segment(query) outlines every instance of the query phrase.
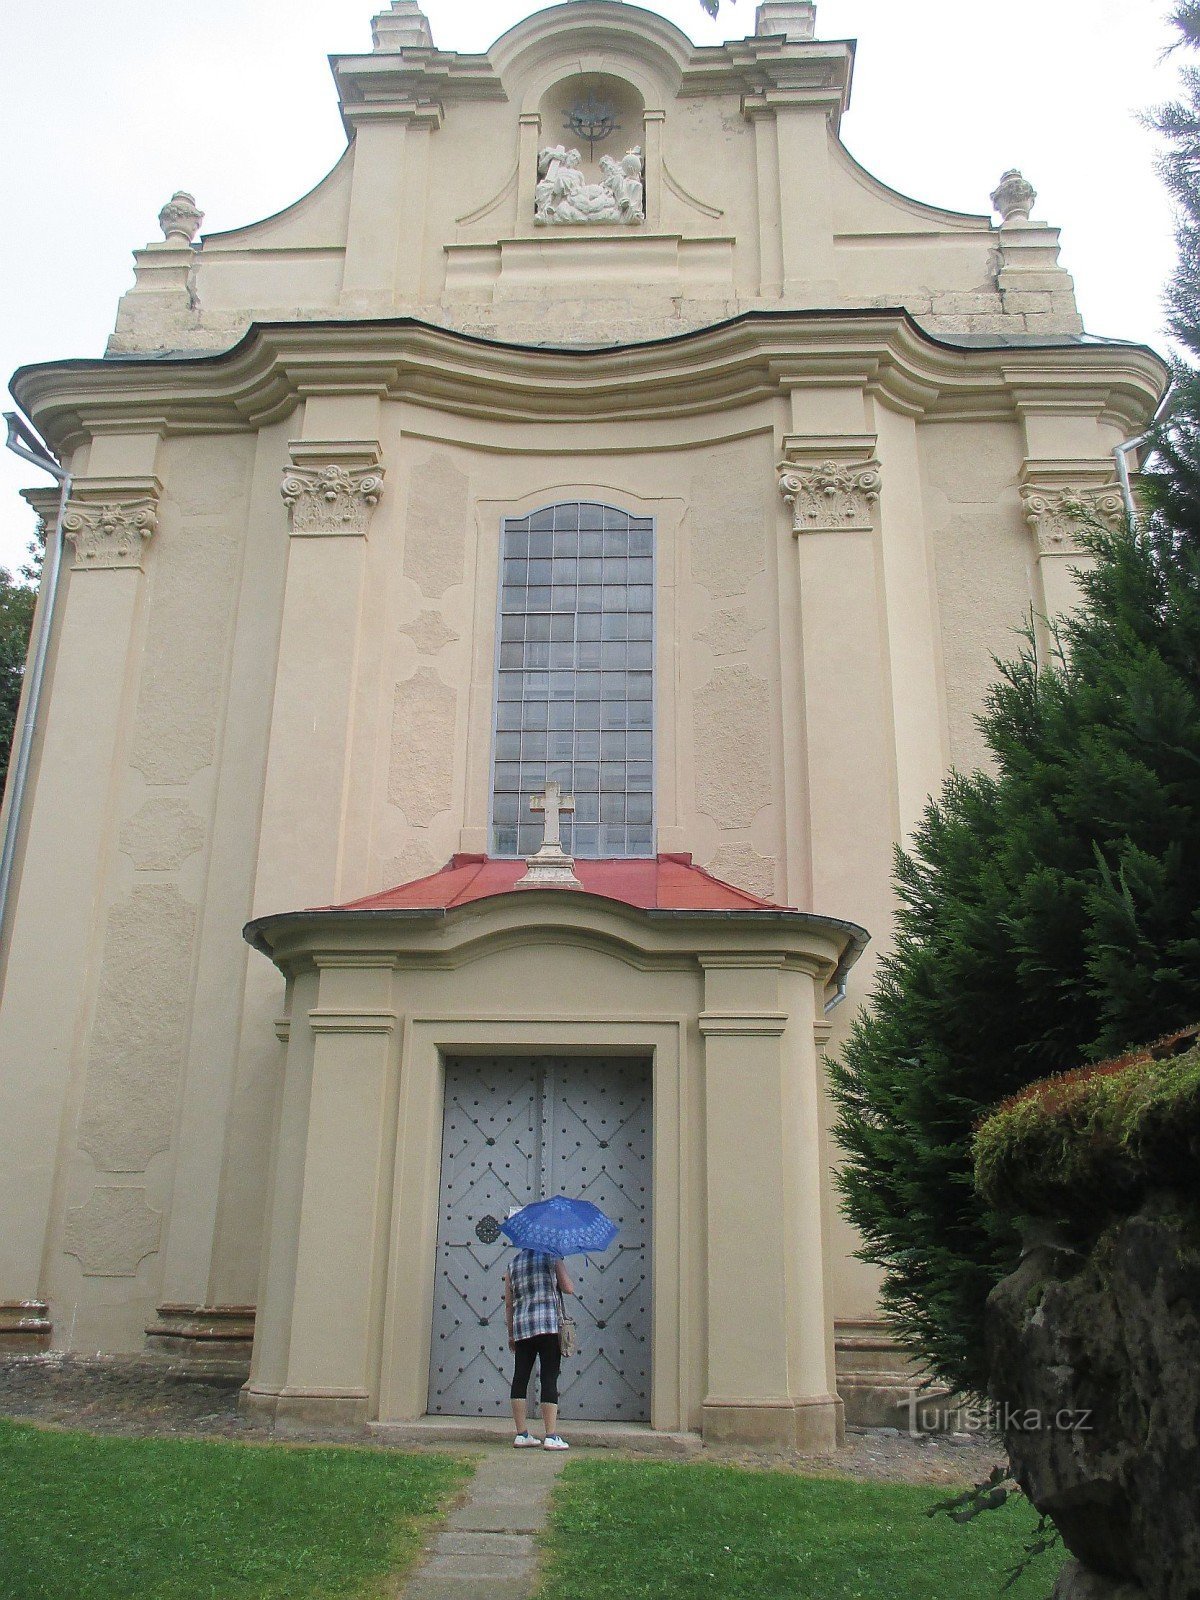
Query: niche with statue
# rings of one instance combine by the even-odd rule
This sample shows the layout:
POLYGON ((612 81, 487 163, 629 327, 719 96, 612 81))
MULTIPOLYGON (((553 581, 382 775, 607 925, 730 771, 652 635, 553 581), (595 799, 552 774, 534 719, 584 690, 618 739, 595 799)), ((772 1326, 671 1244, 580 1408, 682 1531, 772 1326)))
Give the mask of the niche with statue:
POLYGON ((645 222, 645 177, 642 138, 644 106, 636 90, 627 82, 598 73, 564 79, 547 92, 540 107, 542 142, 538 156, 533 222, 540 226, 593 223, 639 225, 645 222))

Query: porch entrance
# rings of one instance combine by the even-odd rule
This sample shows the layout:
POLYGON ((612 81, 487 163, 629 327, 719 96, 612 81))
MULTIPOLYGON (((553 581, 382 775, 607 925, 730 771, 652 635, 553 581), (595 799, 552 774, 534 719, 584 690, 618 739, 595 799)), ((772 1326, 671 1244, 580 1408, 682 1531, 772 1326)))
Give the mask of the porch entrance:
POLYGON ((510 1208, 559 1193, 593 1200, 622 1228, 615 1245, 598 1257, 570 1257, 568 1267, 578 1292, 572 1309, 579 1328, 579 1351, 563 1364, 560 1393, 564 1426, 574 1419, 649 1421, 650 1411, 651 1066, 645 1058, 548 1057, 467 1057, 447 1059, 428 1412, 435 1415, 508 1416, 511 1369, 501 1279, 512 1248, 501 1238, 489 1243, 488 1217, 502 1222, 510 1208))

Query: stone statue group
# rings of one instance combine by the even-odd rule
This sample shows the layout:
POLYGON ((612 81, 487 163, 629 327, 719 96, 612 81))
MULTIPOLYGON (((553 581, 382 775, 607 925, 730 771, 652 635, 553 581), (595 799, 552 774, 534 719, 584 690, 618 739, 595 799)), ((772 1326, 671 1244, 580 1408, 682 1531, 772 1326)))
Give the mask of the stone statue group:
POLYGON ((535 193, 535 224, 609 222, 633 224, 644 222, 643 156, 639 146, 629 150, 620 161, 609 155, 600 157, 601 182, 588 183, 582 170, 580 152, 560 145, 541 149, 538 159, 538 181, 535 193))

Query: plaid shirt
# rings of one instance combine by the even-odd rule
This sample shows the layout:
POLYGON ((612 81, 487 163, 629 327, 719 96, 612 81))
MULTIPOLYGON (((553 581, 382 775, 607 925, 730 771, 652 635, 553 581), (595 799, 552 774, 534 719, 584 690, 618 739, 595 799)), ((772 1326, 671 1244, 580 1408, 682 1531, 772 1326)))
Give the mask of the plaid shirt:
POLYGON ((559 1322, 556 1265, 554 1257, 538 1252, 519 1250, 509 1268, 513 1302, 513 1339, 521 1340, 558 1332, 559 1322))

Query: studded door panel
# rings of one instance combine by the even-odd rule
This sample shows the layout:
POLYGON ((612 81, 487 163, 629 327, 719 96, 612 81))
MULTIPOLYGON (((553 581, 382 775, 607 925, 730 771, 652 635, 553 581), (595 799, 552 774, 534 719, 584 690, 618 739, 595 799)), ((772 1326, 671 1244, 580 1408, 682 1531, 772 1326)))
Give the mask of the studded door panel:
POLYGON ((583 1058, 466 1058, 447 1061, 441 1189, 428 1411, 448 1415, 506 1415, 510 1374, 501 1277, 512 1250, 502 1238, 488 1245, 488 1218, 503 1220, 509 1207, 559 1192, 593 1200, 622 1227, 617 1241, 607 1252, 592 1258, 572 1257, 567 1263, 578 1293, 572 1305, 579 1329, 579 1351, 564 1364, 560 1388, 563 1419, 648 1420, 650 1389, 650 1280, 651 1118, 649 1062, 634 1060, 583 1058))
POLYGON ((650 1088, 648 1064, 641 1061, 581 1059, 559 1063, 546 1075, 542 1120, 551 1161, 546 1193, 562 1193, 593 1201, 622 1229, 612 1247, 592 1258, 573 1257, 567 1263, 577 1290, 574 1306, 579 1332, 578 1351, 563 1367, 570 1388, 563 1390, 564 1416, 613 1420, 649 1420, 650 1353, 650 1201, 651 1179, 650 1088))

